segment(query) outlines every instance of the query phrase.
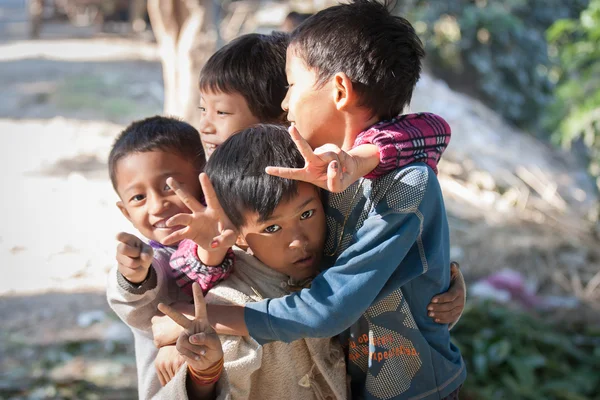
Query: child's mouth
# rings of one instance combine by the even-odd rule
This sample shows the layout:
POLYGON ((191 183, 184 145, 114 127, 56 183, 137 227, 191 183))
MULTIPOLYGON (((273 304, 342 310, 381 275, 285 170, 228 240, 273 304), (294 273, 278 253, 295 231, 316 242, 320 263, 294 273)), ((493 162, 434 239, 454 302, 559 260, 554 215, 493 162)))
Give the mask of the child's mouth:
POLYGON ((215 151, 218 146, 215 144, 209 143, 205 143, 205 148, 207 152, 208 153, 210 154, 215 151))
POLYGON ((153 224, 153 227, 156 229, 167 229, 173 231, 183 228, 184 227, 179 225, 175 226, 167 226, 166 221, 167 223, 168 219, 163 219, 165 220, 161 220, 153 224))
POLYGON ((306 257, 301 259, 294 262, 294 265, 303 268, 311 267, 313 265, 314 261, 314 257, 312 256, 308 256, 306 257))

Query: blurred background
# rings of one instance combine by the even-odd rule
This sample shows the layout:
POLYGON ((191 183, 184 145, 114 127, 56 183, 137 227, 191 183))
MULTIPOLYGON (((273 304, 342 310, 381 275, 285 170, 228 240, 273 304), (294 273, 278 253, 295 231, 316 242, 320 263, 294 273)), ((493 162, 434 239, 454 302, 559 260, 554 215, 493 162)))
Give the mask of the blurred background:
MULTIPOLYGON (((414 24, 427 49, 426 70, 417 88, 411 111, 431 111, 445 117, 453 129, 453 138, 439 169, 451 225, 452 258, 460 263, 468 284, 468 306, 453 335, 468 364, 469 374, 461 399, 600 399, 600 238, 598 194, 600 167, 600 0, 447 0, 441 1, 403 0, 394 9, 414 24)), ((0 0, 0 134, 7 141, 0 148, 0 165, 5 188, 0 203, 7 214, 0 232, 1 277, 0 284, 0 399, 127 399, 136 397, 136 378, 131 334, 106 305, 104 290, 106 274, 114 262, 116 232, 132 229, 114 206, 117 199, 108 180, 106 160, 113 139, 131 120, 165 112, 197 123, 197 77, 202 64, 215 49, 240 34, 292 28, 309 14, 331 5, 332 1, 189 0, 0 0)))

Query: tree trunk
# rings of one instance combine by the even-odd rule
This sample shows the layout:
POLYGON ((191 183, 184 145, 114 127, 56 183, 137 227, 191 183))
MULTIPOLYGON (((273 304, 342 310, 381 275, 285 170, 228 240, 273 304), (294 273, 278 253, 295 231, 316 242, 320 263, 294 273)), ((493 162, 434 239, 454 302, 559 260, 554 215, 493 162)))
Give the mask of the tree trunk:
POLYGON ((212 0, 148 0, 148 12, 152 28, 158 43, 162 64, 165 96, 164 101, 164 113, 168 115, 177 116, 197 127, 199 119, 197 108, 199 101, 198 83, 200 71, 205 62, 215 50, 217 39, 212 0))
POLYGON ((29 36, 31 39, 35 39, 39 38, 43 22, 44 0, 31 0, 28 2, 29 24, 29 36))

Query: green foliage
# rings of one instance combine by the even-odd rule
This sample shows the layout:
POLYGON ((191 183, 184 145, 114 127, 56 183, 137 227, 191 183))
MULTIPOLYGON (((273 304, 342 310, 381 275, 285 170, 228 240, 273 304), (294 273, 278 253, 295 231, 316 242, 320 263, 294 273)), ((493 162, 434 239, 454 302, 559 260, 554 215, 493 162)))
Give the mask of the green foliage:
MULTIPOLYGON (((600 0, 592 0, 586 10, 582 12, 578 19, 566 19, 555 22, 548 31, 548 40, 557 55, 558 65, 557 72, 559 76, 558 86, 556 92, 556 100, 551 107, 546 120, 547 126, 551 128, 558 127, 557 138, 562 144, 567 145, 577 139, 582 139, 590 151, 590 165, 592 173, 598 177, 600 176, 600 0)), ((598 182, 600 187, 600 177, 598 182)))
POLYGON ((449 81, 452 86, 477 96, 510 121, 521 127, 538 129, 541 114, 551 102, 554 86, 551 74, 553 63, 549 56, 545 33, 556 19, 575 17, 585 6, 588 0, 508 0, 504 1, 478 0, 459 0, 437 1, 417 0, 414 18, 416 29, 425 42, 428 53, 428 64, 435 74, 449 81))
POLYGON ((600 364, 600 331, 594 331, 590 328, 579 333, 573 328, 552 324, 530 315, 489 303, 470 302, 463 316, 452 332, 453 339, 460 349, 467 364, 468 377, 464 387, 465 398, 482 400, 493 399, 526 399, 567 400, 600 399, 600 376, 597 369, 600 364))

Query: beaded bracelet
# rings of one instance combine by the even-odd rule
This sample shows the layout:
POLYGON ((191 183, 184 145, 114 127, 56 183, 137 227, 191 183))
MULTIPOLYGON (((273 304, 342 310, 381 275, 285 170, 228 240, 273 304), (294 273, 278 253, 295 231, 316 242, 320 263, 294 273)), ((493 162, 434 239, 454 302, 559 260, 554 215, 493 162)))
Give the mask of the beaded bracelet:
POLYGON ((189 375, 193 382, 199 385, 209 385, 217 382, 219 379, 223 369, 224 361, 223 356, 218 362, 209 368, 205 370, 201 371, 197 371, 188 365, 188 369, 189 375))

